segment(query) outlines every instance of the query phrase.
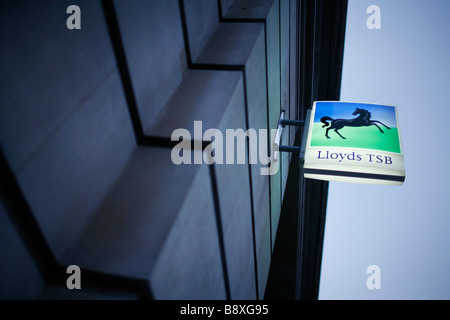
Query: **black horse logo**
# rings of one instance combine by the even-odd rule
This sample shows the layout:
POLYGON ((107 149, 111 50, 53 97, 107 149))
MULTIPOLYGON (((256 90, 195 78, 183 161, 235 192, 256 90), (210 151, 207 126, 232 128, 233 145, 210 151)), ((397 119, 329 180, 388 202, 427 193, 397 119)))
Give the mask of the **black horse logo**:
POLYGON ((321 118, 321 122, 324 123, 323 128, 328 127, 326 131, 325 135, 329 140, 328 131, 332 129, 343 139, 347 139, 341 135, 338 130, 343 128, 345 126, 355 127, 368 126, 375 125, 379 129, 381 133, 385 132, 376 124, 378 123, 382 125, 388 129, 392 129, 381 122, 377 120, 371 120, 371 114, 368 110, 356 108, 352 115, 360 115, 356 118, 352 119, 333 119, 329 116, 325 116, 321 118), (331 121, 331 127, 330 125, 327 121, 331 121))

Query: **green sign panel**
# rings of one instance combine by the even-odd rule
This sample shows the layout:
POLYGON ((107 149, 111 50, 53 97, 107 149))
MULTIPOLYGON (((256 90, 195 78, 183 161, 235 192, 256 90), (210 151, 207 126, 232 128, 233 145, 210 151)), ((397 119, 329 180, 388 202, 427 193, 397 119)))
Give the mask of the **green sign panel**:
POLYGON ((405 171, 404 160, 398 121, 397 108, 393 106, 364 103, 322 101, 314 103, 309 121, 309 128, 305 153, 304 174, 308 178, 332 181, 338 181, 362 183, 402 185, 405 179, 405 171))

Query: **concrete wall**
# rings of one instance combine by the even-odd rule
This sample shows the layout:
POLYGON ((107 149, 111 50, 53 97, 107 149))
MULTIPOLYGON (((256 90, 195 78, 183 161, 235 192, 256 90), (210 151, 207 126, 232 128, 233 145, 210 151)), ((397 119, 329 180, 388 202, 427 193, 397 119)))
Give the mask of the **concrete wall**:
MULTIPOLYGON (((76 1, 81 10, 81 30, 70 30, 66 27, 67 9, 71 1, 11 1, 0 3, 0 40, 5 44, 0 51, 0 138, 5 170, 11 173, 19 187, 18 194, 23 197, 37 223, 33 233, 41 236, 55 259, 56 267, 64 268, 71 264, 79 265, 83 272, 118 279, 125 284, 137 281, 147 287, 151 299, 261 299, 264 294, 288 171, 290 155, 283 155, 279 172, 273 176, 260 175, 262 164, 249 164, 248 143, 245 164, 173 164, 171 160, 172 148, 176 142, 170 142, 173 129, 184 128, 194 137, 194 121, 202 121, 203 131, 215 127, 225 134, 226 129, 259 129, 276 128, 282 108, 292 120, 295 116, 296 58, 296 0, 244 1, 188 0, 76 1)), ((38 270, 32 248, 24 246, 15 225, 8 221, 14 213, 2 205, 1 265, 9 271, 0 275, 2 298, 136 298, 134 294, 120 293, 120 289, 97 295, 93 285, 76 292, 65 290, 65 281, 44 279, 38 270), (21 286, 18 279, 29 278, 28 286, 21 286), (17 267, 22 259, 30 262, 17 267)), ((294 130, 282 140, 291 146, 294 130)), ((192 160, 202 153, 200 149, 190 154, 192 160)))

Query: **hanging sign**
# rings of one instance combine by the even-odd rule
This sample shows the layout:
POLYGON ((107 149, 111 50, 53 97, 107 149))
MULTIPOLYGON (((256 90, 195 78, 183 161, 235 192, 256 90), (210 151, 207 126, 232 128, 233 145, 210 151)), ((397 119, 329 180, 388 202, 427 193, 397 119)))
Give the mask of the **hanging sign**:
POLYGON ((397 112, 397 108, 393 106, 364 103, 321 101, 316 101, 313 105, 309 122, 309 127, 304 158, 304 176, 307 178, 323 180, 375 184, 402 185, 405 179, 405 168, 397 112))

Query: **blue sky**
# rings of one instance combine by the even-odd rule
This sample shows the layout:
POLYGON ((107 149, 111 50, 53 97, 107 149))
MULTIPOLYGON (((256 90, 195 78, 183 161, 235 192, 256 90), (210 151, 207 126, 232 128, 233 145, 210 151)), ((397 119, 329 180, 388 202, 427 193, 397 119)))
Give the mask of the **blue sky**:
POLYGON ((331 182, 329 191, 319 299, 450 299, 450 186, 450 141, 450 29, 448 19, 450 11, 450 0, 349 0, 341 96, 341 101, 357 101, 397 106, 406 168, 406 180, 403 186, 378 186, 331 182), (381 289, 369 290, 365 284, 369 275, 365 271, 370 264, 380 266, 381 289), (366 21, 370 15, 365 12, 370 5, 378 5, 381 10, 381 29, 368 30, 366 21))

